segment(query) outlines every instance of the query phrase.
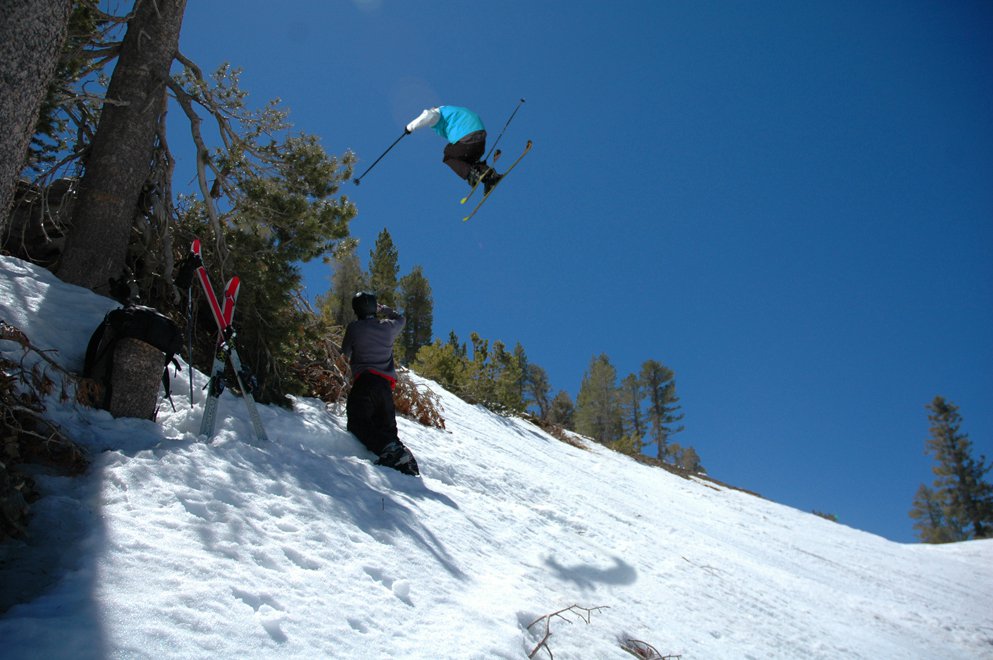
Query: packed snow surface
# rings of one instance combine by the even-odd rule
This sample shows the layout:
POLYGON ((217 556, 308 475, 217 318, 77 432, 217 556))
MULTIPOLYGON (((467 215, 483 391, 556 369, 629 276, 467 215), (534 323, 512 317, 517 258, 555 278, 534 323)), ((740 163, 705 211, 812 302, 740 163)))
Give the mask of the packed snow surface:
MULTIPOLYGON (((84 477, 38 476, 46 496, 34 504, 30 540, 6 546, 0 555, 0 587, 6 612, 0 615, 0 655, 6 658, 525 658, 551 633, 535 658, 631 658, 620 646, 632 639, 681 658, 993 658, 993 540, 938 546, 900 544, 703 479, 688 479, 638 463, 586 440, 582 449, 555 439, 524 420, 493 415, 415 377, 440 397, 447 429, 430 429, 400 418, 400 435, 419 459, 421 479, 372 465, 371 456, 345 429, 345 419, 316 399, 294 398, 292 410, 262 405, 261 415, 272 442, 256 444, 241 401, 227 391, 222 397, 216 438, 198 437, 206 376, 196 373, 192 408, 185 374, 173 378, 174 410, 164 401, 156 422, 113 418, 106 412, 49 399, 48 415, 91 453, 92 467, 84 477)), ((19 260, 2 256, 0 263, 0 319, 17 327, 68 371, 80 372, 87 339, 113 303, 19 260)), ((10 340, 0 346, 10 360, 36 360, 10 340)))

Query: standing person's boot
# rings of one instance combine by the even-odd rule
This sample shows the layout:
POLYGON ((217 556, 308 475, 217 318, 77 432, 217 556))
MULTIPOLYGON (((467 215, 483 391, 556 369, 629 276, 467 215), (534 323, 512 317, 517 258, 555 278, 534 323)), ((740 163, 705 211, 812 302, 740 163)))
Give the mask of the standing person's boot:
POLYGON ((401 443, 397 441, 393 441, 388 444, 380 454, 376 464, 381 465, 395 469, 403 473, 415 476, 419 475, 419 469, 416 460, 410 451, 401 443))

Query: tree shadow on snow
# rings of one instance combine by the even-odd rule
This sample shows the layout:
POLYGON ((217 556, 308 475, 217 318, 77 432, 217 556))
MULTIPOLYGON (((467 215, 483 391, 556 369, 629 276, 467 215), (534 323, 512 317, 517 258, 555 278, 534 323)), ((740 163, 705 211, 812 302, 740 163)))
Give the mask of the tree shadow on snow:
POLYGON ((549 556, 545 561, 546 566, 550 569, 556 577, 563 581, 573 582, 583 589, 592 589, 597 584, 605 584, 617 586, 632 584, 637 581, 637 571, 631 566, 617 557, 612 558, 613 566, 603 568, 588 564, 578 564, 574 566, 566 566, 558 562, 556 558, 549 556))
POLYGON ((431 490, 421 478, 409 476, 388 468, 374 465, 370 455, 348 431, 335 431, 335 438, 328 440, 340 443, 345 437, 354 444, 355 455, 329 455, 316 452, 305 446, 282 446, 278 441, 265 448, 266 459, 257 461, 255 468, 277 482, 293 483, 313 510, 331 519, 349 521, 361 531, 384 543, 392 543, 395 537, 404 536, 419 544, 450 574, 463 581, 466 577, 442 543, 422 521, 428 517, 420 510, 434 502, 458 510, 458 505, 446 495, 431 490))
POLYGON ((52 478, 58 486, 49 488, 45 478, 39 478, 43 498, 32 504, 32 514, 26 539, 5 543, 0 549, 0 638, 8 652, 29 651, 28 657, 96 659, 107 657, 106 633, 96 595, 97 561, 106 545, 107 533, 99 505, 103 473, 97 459, 85 473, 66 482, 66 477, 52 478))
MULTIPOLYGON (((253 536, 264 537, 275 518, 270 511, 259 513, 260 504, 275 508, 290 496, 309 517, 340 521, 341 543, 348 543, 348 525, 384 544, 395 544, 403 537, 418 545, 451 575, 462 581, 469 579, 440 540, 425 523, 431 513, 424 508, 440 505, 459 509, 449 496, 432 491, 423 480, 372 464, 371 455, 346 431, 333 431, 327 441, 350 449, 320 452, 323 437, 304 445, 276 440, 259 448, 234 439, 209 442, 186 435, 180 439, 166 437, 163 426, 143 420, 114 420, 102 412, 88 411, 87 438, 81 443, 89 448, 93 461, 88 471, 68 486, 60 486, 43 502, 36 503, 30 541, 0 551, 0 637, 9 648, 30 649, 34 657, 106 658, 109 653, 106 615, 98 599, 97 564, 106 554, 108 533, 102 503, 109 475, 105 465, 120 466, 122 461, 160 461, 174 483, 174 497, 190 515, 175 522, 189 527, 206 550, 241 561, 238 549, 249 545, 253 536), (226 455, 223 464, 207 459, 205 453, 226 455)), ((331 524, 326 532, 332 536, 337 529, 331 524)))

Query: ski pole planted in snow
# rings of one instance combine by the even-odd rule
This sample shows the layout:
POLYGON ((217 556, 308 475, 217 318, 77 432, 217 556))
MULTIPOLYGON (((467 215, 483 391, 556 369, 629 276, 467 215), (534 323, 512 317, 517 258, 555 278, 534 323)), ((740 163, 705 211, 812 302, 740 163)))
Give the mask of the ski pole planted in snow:
POLYGON ((192 250, 182 264, 174 279, 177 289, 187 289, 187 335, 188 343, 187 364, 189 372, 190 390, 190 404, 193 408, 194 371, 193 366, 193 326, 192 285, 198 257, 192 250))
POLYGON ((384 157, 401 139, 408 133, 405 130, 379 157, 358 177, 352 180, 357 185, 359 185, 362 178, 384 157))

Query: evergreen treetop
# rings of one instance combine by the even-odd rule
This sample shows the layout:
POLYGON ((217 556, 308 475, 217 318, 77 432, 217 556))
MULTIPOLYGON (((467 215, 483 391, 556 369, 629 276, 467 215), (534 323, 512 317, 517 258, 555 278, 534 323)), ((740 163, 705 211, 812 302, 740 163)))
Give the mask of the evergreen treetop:
POLYGON ((576 431, 592 438, 602 444, 610 444, 618 440, 622 434, 616 379, 616 370, 605 353, 592 358, 588 370, 584 375, 576 401, 575 418, 576 431))
POLYGON ((396 294, 398 285, 399 263, 398 251, 388 230, 384 228, 378 235, 374 248, 370 253, 369 270, 369 284, 379 303, 392 307, 397 305, 396 294))
POLYGON ((928 542, 942 542, 993 537, 993 486, 983 478, 992 469, 983 455, 977 461, 972 455, 972 444, 967 435, 961 431, 962 420, 957 406, 937 395, 927 406, 930 425, 926 451, 934 457, 936 463, 932 470, 935 476, 932 488, 921 486, 915 497, 911 516, 922 540, 928 542))

